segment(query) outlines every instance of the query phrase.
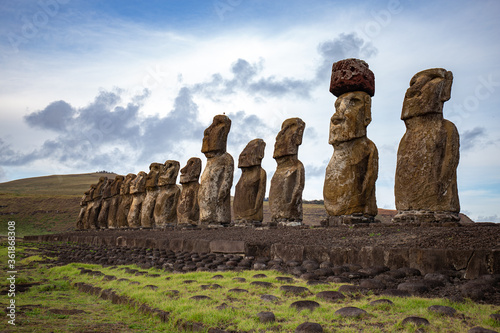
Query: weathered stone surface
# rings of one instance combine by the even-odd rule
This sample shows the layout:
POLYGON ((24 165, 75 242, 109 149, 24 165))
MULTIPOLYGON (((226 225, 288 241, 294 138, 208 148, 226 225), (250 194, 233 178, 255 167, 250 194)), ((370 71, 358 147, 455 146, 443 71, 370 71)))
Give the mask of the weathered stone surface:
POLYGON ((205 130, 201 152, 207 157, 207 164, 202 174, 198 197, 198 201, 200 210, 200 223, 205 225, 214 224, 228 225, 231 221, 231 216, 230 191, 233 183, 234 161, 231 155, 226 152, 226 143, 231 124, 231 120, 226 115, 218 115, 213 118, 213 123, 205 130))
POLYGON ((158 179, 160 174, 161 169, 163 165, 159 163, 151 163, 149 167, 150 170, 146 177, 145 185, 146 191, 146 195, 144 199, 141 211, 141 226, 144 228, 150 228, 155 225, 154 216, 154 210, 157 197, 159 193, 158 183, 158 179))
POLYGON ((403 325, 409 324, 413 324, 417 326, 426 326, 430 325, 429 321, 427 319, 419 317, 413 316, 409 316, 411 317, 406 317, 402 322, 403 325))
POLYGON ((89 190, 85 192, 80 201, 80 210, 76 223, 76 230, 84 230, 86 222, 85 223, 87 209, 87 205, 90 198, 89 196, 90 190, 89 190))
POLYGON ((401 119, 405 122, 406 132, 401 140, 398 151, 395 185, 396 208, 399 212, 392 221, 399 222, 458 222, 460 208, 457 188, 456 171, 459 160, 459 134, 454 124, 443 118, 443 108, 444 102, 450 99, 453 77, 452 73, 441 68, 435 68, 422 71, 414 75, 410 82, 410 86, 405 95, 401 119))
POLYGON ((108 227, 108 218, 109 210, 111 202, 111 186, 113 181, 111 179, 107 179, 104 184, 102 190, 102 197, 101 208, 98 217, 98 227, 101 229, 107 229, 108 227))
POLYGON ((140 171, 135 179, 131 182, 130 187, 130 195, 132 193, 133 199, 127 219, 129 228, 137 228, 141 227, 141 211, 144 199, 146 195, 145 190, 146 192, 145 186, 147 174, 143 171, 140 171))
POLYGON ((306 310, 314 311, 316 308, 320 306, 320 304, 314 301, 308 300, 302 300, 300 301, 296 301, 291 304, 290 307, 295 308, 299 311, 306 310))
POLYGON ((452 307, 437 305, 433 305, 427 308, 431 312, 432 312, 445 316, 454 316, 456 313, 456 309, 452 308, 452 307))
POLYGON ((276 320, 275 316, 273 312, 265 311, 257 313, 257 317, 258 317, 260 322, 263 323, 270 323, 275 321, 276 320))
POLYGON ((120 204, 121 197, 120 194, 120 190, 125 178, 125 176, 117 175, 113 181, 111 185, 111 197, 109 210, 108 215, 108 228, 113 229, 118 227, 118 221, 117 216, 120 204))
POLYGON ((351 58, 350 59, 346 59, 336 62, 332 66, 332 72, 330 86, 330 92, 337 97, 347 92, 358 91, 362 91, 373 97, 375 90, 375 80, 373 72, 369 69, 369 65, 365 61, 357 59, 351 58))
POLYGON ((497 333, 497 331, 492 330, 484 328, 479 326, 476 326, 467 331, 467 333, 497 333))
POLYGON ((343 317, 356 318, 358 318, 364 316, 368 314, 366 311, 356 307, 345 307, 336 311, 335 314, 343 317))
POLYGON ((130 192, 130 188, 132 181, 136 178, 136 174, 129 173, 125 178, 121 186, 120 191, 120 204, 117 213, 117 223, 119 228, 128 228, 128 216, 133 199, 133 195, 130 192))
POLYGON ((263 201, 265 196, 267 176, 265 171, 261 166, 261 161, 264 157, 265 143, 262 139, 255 139, 250 141, 240 155, 238 166, 242 171, 241 177, 236 186, 233 204, 233 209, 235 222, 237 223, 258 225, 262 223, 263 217, 263 201))
POLYGON ((294 332, 297 333, 320 333, 324 332, 322 327, 320 324, 316 323, 309 322, 305 322, 297 326, 297 327, 294 332))
POLYGON ((173 225, 177 224, 177 206, 181 192, 179 188, 176 184, 176 181, 180 166, 179 162, 174 160, 168 160, 162 165, 158 181, 159 193, 156 199, 154 210, 154 219, 157 227, 164 227, 167 225, 173 225))
POLYGON ((104 186, 107 182, 107 177, 100 177, 94 191, 91 191, 91 201, 90 210, 89 217, 88 217, 90 229, 95 229, 99 228, 98 223, 98 217, 101 209, 102 203, 102 194, 104 186))
POLYGON ((298 159, 298 147, 302 144, 302 140, 305 124, 300 118, 290 118, 283 122, 281 129, 276 138, 273 157, 277 163, 277 168, 272 178, 269 195, 269 202, 271 213, 271 218, 274 223, 283 222, 302 222, 303 215, 302 202, 302 194, 305 183, 305 172, 303 164, 298 159))
POLYGON ((194 157, 188 160, 186 166, 181 169, 180 183, 182 184, 182 188, 177 207, 177 217, 179 225, 197 225, 199 221, 199 216, 198 193, 200 185, 198 180, 201 172, 202 161, 198 158, 194 157))
MULTIPOLYGON (((326 210, 331 217, 331 224, 347 224, 373 222, 377 209, 375 194, 375 183, 378 176, 378 152, 374 143, 366 137, 366 128, 371 121, 371 97, 366 91, 348 90, 338 97, 335 103, 336 113, 331 117, 329 142, 334 148, 334 152, 326 170, 324 187, 323 192, 326 210)), ((332 72, 332 78, 336 74, 332 72)))

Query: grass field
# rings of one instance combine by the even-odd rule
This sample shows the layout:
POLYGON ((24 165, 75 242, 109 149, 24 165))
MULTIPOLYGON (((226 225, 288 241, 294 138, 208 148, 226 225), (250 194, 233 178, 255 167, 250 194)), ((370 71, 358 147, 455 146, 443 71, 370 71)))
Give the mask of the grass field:
MULTIPOLYGON (((53 266, 42 261, 43 257, 35 244, 19 244, 17 250, 17 284, 35 284, 28 291, 16 293, 16 328, 8 324, 5 310, 8 299, 5 295, 0 301, 0 331, 5 332, 184 332, 183 325, 187 322, 204 324, 204 333, 210 328, 256 332, 293 332, 298 325, 307 321, 321 324, 325 332, 418 332, 419 328, 412 324, 402 324, 403 319, 410 316, 426 318, 431 324, 425 327, 425 332, 465 332, 475 326, 498 330, 500 324, 489 317, 490 313, 498 313, 500 309, 496 306, 475 304, 471 302, 455 303, 441 299, 383 297, 370 294, 346 294, 345 299, 329 302, 314 296, 319 292, 327 290, 338 290, 341 284, 319 285, 307 285, 305 281, 296 279, 292 282, 279 282, 276 277, 294 277, 271 271, 251 271, 215 273, 203 272, 176 274, 153 269, 145 270, 135 266, 104 267, 97 265, 75 263, 63 266, 53 266), (80 291, 73 284, 77 282, 82 282, 104 289, 110 289, 135 301, 170 313, 168 322, 164 322, 152 315, 142 313, 136 306, 117 304, 80 291), (350 306, 365 310, 367 314, 356 318, 346 318, 334 313, 339 309, 350 306), (429 311, 428 306, 441 305, 452 307, 458 311, 454 316, 444 316, 429 311), (319 307, 313 310, 298 310, 290 306, 294 301, 311 300, 318 303, 319 307), (284 284, 305 287, 310 291, 297 295, 290 295, 279 289, 284 284), (256 314, 264 311, 274 312, 275 321, 263 324, 256 314), (370 303, 381 298, 390 299, 394 304, 371 305, 370 303), (102 272, 101 276, 82 274, 79 268, 102 272), (273 302, 265 301, 260 298, 264 293, 279 298, 273 302), (196 295, 204 295, 211 298, 206 300, 194 300, 190 298, 196 295), (255 281, 272 283, 271 287, 254 285, 255 281), (232 289, 243 289, 248 292, 237 292, 232 289), (215 274, 222 276, 218 279, 213 278, 215 274), (217 308, 226 303, 226 308, 217 308)), ((0 257, 6 257, 7 251, 5 243, 0 246, 0 257)))

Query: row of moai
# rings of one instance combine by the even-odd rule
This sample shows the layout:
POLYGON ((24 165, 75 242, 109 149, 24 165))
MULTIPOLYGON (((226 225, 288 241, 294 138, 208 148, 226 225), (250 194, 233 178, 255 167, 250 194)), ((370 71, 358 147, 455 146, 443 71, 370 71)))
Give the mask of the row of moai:
MULTIPOLYGON (((169 160, 163 164, 152 163, 149 174, 141 172, 137 175, 117 176, 113 181, 102 178, 85 193, 77 225, 79 229, 100 228, 146 228, 172 226, 261 226, 263 219, 263 203, 266 191, 266 172, 261 166, 266 143, 261 139, 253 139, 239 155, 238 166, 243 172, 236 186, 233 204, 234 222, 231 216, 231 190, 233 181, 234 163, 232 156, 226 150, 227 138, 232 122, 226 115, 217 115, 205 131, 201 150, 208 160, 199 184, 198 179, 201 172, 201 159, 191 158, 181 172, 182 191, 176 184, 179 162, 169 160)), ((456 173, 459 157, 459 138, 457 128, 443 117, 443 104, 451 97, 452 73, 440 68, 423 70, 414 75, 405 96, 401 118, 405 123, 406 130, 398 149, 395 185, 396 208, 399 212, 392 221, 406 223, 439 222, 458 222, 460 209, 457 190, 456 173)), ((327 226, 375 222, 377 211, 375 185, 378 175, 378 153, 375 144, 367 138, 367 127, 371 121, 371 100, 375 91, 374 75, 366 62, 356 59, 346 59, 333 64, 329 91, 336 96, 334 115, 330 119, 329 143, 333 146, 334 152, 326 170, 323 192, 325 207, 328 214, 327 226)), ((276 138, 273 157, 277 163, 277 168, 272 178, 269 199, 272 225, 297 226, 303 224, 302 193, 305 181, 304 165, 298 160, 298 149, 302 142, 305 124, 300 118, 291 118, 284 121, 276 138)))

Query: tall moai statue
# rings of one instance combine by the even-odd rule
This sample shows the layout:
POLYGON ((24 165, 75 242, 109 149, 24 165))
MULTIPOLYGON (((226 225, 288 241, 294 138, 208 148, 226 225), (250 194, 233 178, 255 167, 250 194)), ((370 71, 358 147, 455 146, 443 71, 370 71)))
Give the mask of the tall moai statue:
POLYGON ((159 192, 154 209, 154 218, 157 227, 163 228, 169 226, 175 226, 177 223, 177 205, 180 194, 180 190, 176 183, 176 181, 180 166, 179 162, 174 160, 168 160, 162 165, 158 181, 159 192))
POLYGON ((133 197, 133 199, 127 219, 129 228, 141 228, 141 212, 143 203, 146 196, 146 187, 145 187, 147 175, 144 171, 140 171, 135 179, 131 182, 130 187, 130 193, 133 197))
POLYGON ((373 73, 366 62, 356 59, 345 59, 333 64, 330 86, 330 92, 336 96, 335 107, 335 112, 330 121, 329 144, 333 145, 334 151, 326 170, 323 193, 325 207, 329 217, 329 225, 366 223, 373 222, 378 211, 376 203, 375 190, 375 183, 378 176, 378 152, 374 143, 367 138, 367 127, 371 121, 371 98, 374 94, 375 79, 373 73))
POLYGON ((120 204, 117 213, 117 220, 118 228, 128 228, 128 216, 133 200, 133 196, 130 192, 130 188, 133 181, 138 176, 130 172, 125 178, 121 186, 120 191, 120 204))
POLYGON ((97 184, 91 184, 89 190, 84 193, 88 193, 86 198, 85 200, 87 201, 86 210, 83 220, 84 229, 91 229, 90 222, 90 217, 92 209, 93 203, 92 196, 93 198, 93 192, 96 190, 97 184))
POLYGON ((156 200, 159 193, 158 183, 158 179, 160 175, 161 169, 163 165, 160 163, 150 163, 150 171, 147 176, 145 184, 146 190, 146 196, 143 203, 141 211, 141 224, 142 228, 151 228, 155 226, 154 213, 156 200))
POLYGON ((284 121, 282 125, 281 130, 276 137, 273 157, 277 163, 277 168, 271 180, 269 196, 269 202, 271 213, 272 224, 278 224, 286 226, 297 226, 302 224, 303 215, 302 202, 302 194, 305 183, 305 171, 302 162, 298 160, 298 149, 302 142, 303 134, 305 127, 305 123, 299 118, 291 118, 284 121))
POLYGON ((119 227, 118 220, 118 213, 121 200, 121 194, 120 196, 121 187, 124 181, 125 177, 118 174, 113 181, 111 185, 111 200, 108 215, 108 228, 114 229, 119 227))
POLYGON ((111 187, 113 180, 109 179, 107 179, 103 186, 102 195, 102 199, 101 208, 98 217, 98 227, 101 229, 107 229, 108 227, 108 219, 109 209, 111 202, 111 187))
POLYGON ((92 205, 89 216, 89 223, 91 229, 99 229, 98 222, 98 217, 101 209, 102 201, 102 195, 104 187, 107 181, 107 177, 100 177, 95 189, 92 193, 91 197, 92 205))
POLYGON ((180 183, 182 184, 182 188, 177 207, 177 217, 179 226, 190 227, 198 226, 199 220, 198 192, 200 186, 199 181, 202 165, 201 159, 194 157, 188 160, 186 165, 181 170, 180 183))
POLYGON ((231 197, 230 193, 233 181, 234 165, 234 161, 231 155, 226 152, 227 137, 229 133, 231 125, 231 121, 226 115, 216 115, 213 119, 213 123, 204 131, 204 135, 201 152, 207 157, 207 164, 201 177, 198 199, 200 211, 200 222, 202 225, 215 226, 228 226, 231 222, 231 197))
POLYGON ((76 226, 76 230, 84 230, 85 228, 85 220, 87 208, 88 201, 90 200, 89 193, 90 195, 90 190, 87 190, 82 197, 80 201, 80 206, 81 208, 77 219, 76 226))
POLYGON ((457 186, 456 171, 459 161, 459 134, 454 124, 443 118, 443 104, 450 99, 453 76, 451 72, 441 68, 434 68, 422 71, 414 75, 406 92, 403 104, 401 119, 405 122, 406 132, 402 138, 398 149, 395 182, 395 201, 398 214, 394 217, 393 222, 413 223, 430 222, 458 222, 460 207, 457 186))
POLYGON ((254 139, 248 143, 239 156, 238 165, 242 172, 241 176, 236 186, 233 207, 235 225, 248 226, 261 226, 263 219, 263 201, 265 196, 267 176, 265 171, 261 166, 261 162, 263 158, 266 144, 262 139, 254 139))

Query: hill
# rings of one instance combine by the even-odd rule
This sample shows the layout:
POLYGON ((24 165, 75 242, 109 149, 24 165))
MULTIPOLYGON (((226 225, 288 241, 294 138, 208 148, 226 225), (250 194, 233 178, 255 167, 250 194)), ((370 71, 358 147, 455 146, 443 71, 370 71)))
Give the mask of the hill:
POLYGON ((27 235, 63 232, 74 230, 74 225, 80 209, 79 202, 84 192, 89 189, 90 185, 97 182, 100 176, 105 176, 112 179, 116 175, 112 173, 90 173, 86 174, 56 175, 22 179, 8 182, 0 183, 0 235, 7 235, 7 221, 16 221, 16 236, 21 237, 27 235))

